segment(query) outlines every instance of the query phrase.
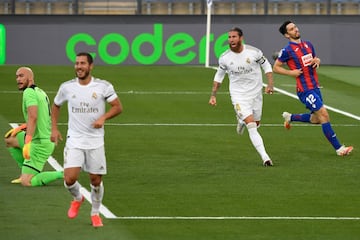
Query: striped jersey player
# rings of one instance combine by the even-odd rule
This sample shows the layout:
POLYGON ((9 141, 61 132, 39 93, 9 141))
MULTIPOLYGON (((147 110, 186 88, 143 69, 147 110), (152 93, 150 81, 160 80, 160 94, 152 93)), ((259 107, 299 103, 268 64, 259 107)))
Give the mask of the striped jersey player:
POLYGON ((281 50, 277 59, 274 64, 273 69, 275 73, 296 77, 296 87, 298 98, 311 112, 299 114, 292 114, 288 112, 283 112, 284 124, 285 128, 290 129, 290 124, 292 121, 305 122, 315 124, 321 124, 323 133, 335 150, 337 155, 342 156, 349 155, 352 151, 354 147, 341 145, 332 127, 329 119, 329 115, 326 108, 323 103, 323 100, 319 86, 318 76, 316 71, 319 66, 321 61, 316 55, 315 50, 311 42, 301 40, 299 28, 291 21, 286 21, 280 26, 279 30, 282 35, 289 40, 288 45, 281 50), (284 68, 282 64, 287 64, 288 69, 284 68))

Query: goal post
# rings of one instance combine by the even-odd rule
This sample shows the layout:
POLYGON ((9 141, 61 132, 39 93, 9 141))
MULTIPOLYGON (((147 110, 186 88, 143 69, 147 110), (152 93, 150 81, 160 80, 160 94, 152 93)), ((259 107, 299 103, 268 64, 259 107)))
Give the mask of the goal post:
POLYGON ((205 54, 206 52, 205 59, 205 67, 207 68, 209 67, 210 49, 210 43, 211 25, 211 14, 212 4, 212 0, 207 0, 207 15, 206 32, 206 49, 205 54))

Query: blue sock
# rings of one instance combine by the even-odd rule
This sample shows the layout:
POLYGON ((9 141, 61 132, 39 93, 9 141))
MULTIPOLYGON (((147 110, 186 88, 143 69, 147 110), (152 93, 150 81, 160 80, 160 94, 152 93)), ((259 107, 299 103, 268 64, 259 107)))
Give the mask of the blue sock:
POLYGON ((338 149, 342 146, 341 145, 338 140, 335 133, 332 128, 330 122, 329 122, 322 124, 322 129, 325 136, 332 145, 336 151, 338 149))
POLYGON ((309 113, 305 113, 303 114, 292 114, 291 117, 291 121, 306 122, 310 122, 310 120, 311 114, 309 113))

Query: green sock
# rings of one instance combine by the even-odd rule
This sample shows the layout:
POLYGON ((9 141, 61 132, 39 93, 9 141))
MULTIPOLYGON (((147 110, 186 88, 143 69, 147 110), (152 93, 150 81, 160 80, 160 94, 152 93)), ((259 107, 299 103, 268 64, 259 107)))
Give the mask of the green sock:
POLYGON ((61 171, 49 171, 45 172, 42 172, 34 176, 31 180, 31 185, 34 186, 42 186, 54 181, 58 179, 63 179, 63 172, 61 171))
POLYGON ((20 148, 10 147, 8 148, 7 148, 10 153, 11 157, 16 161, 20 169, 22 168, 24 160, 23 156, 22 151, 20 148))

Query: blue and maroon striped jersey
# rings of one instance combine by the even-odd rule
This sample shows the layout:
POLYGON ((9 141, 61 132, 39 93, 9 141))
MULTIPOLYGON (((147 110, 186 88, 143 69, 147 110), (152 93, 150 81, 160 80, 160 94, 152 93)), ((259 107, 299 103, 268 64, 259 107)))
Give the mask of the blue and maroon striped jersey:
POLYGON ((301 43, 290 42, 286 47, 282 49, 279 55, 278 60, 282 62, 287 64, 290 70, 300 69, 304 72, 300 76, 296 77, 296 84, 297 92, 306 92, 306 91, 318 88, 319 86, 318 78, 316 70, 311 64, 312 59, 316 56, 314 46, 308 41, 301 41, 301 43))

